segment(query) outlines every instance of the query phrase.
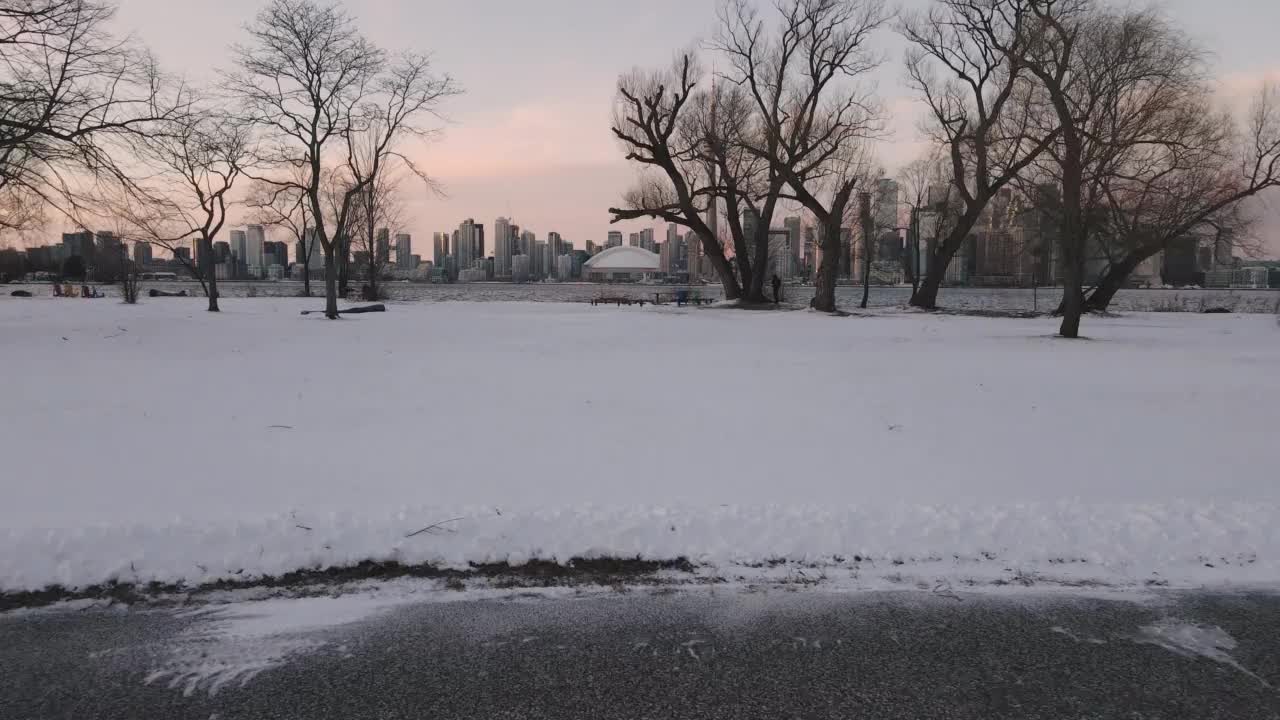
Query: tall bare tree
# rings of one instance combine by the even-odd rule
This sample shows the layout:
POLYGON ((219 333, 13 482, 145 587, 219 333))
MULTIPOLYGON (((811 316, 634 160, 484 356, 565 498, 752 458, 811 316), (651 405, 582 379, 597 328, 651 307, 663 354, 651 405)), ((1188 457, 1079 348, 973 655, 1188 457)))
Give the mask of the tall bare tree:
POLYGON ((148 139, 157 122, 180 117, 186 110, 183 94, 170 92, 153 58, 131 38, 115 38, 109 30, 115 7, 87 0, 0 0, 0 227, 20 228, 43 217, 35 208, 50 207, 78 224, 97 210, 98 182, 110 185, 130 182, 128 162, 137 144, 148 139))
POLYGON ((1028 39, 1019 50, 986 27, 978 29, 992 47, 1011 55, 1032 79, 1044 108, 1039 132, 1055 128, 1058 134, 1025 181, 1042 189, 1048 184, 1061 190, 1056 205, 1063 293, 1061 336, 1077 338, 1084 306, 1084 272, 1090 237, 1105 202, 1105 180, 1135 152, 1166 141, 1188 96, 1198 93, 1203 81, 1204 66, 1199 48, 1155 11, 1101 8, 1094 0, 998 0, 1001 7, 1017 9, 1023 13, 1028 39))
POLYGON ((649 217, 686 227, 700 240, 705 257, 716 271, 728 300, 740 299, 742 290, 707 214, 714 211, 719 184, 715 165, 706 161, 704 152, 705 136, 699 131, 697 118, 692 119, 691 103, 698 102, 700 74, 693 54, 684 52, 677 60, 671 70, 654 72, 636 71, 619 79, 612 131, 627 153, 626 158, 641 167, 643 171, 636 185, 625 194, 623 207, 609 209, 613 222, 649 217))
POLYGON ((944 148, 950 169, 948 180, 962 209, 930 252, 925 277, 913 294, 910 305, 933 310, 949 265, 995 195, 1012 182, 1056 140, 1058 128, 1034 122, 1038 98, 1031 89, 1022 60, 1033 38, 1032 2, 996 0, 935 0, 926 12, 904 15, 898 30, 913 46, 906 59, 908 81, 929 108, 928 130, 934 143, 944 148))
POLYGON ((1133 272, 1143 263, 1176 241, 1198 234, 1216 235, 1229 230, 1243 242, 1250 219, 1241 203, 1269 189, 1280 186, 1280 86, 1262 87, 1243 123, 1226 113, 1214 112, 1208 86, 1199 97, 1192 95, 1172 120, 1162 142, 1140 146, 1100 180, 1104 212, 1097 232, 1109 263, 1086 300, 1087 310, 1105 311, 1119 289, 1125 286, 1133 272))
POLYGON ((306 0, 272 0, 248 28, 250 42, 234 47, 237 70, 224 78, 227 86, 265 136, 262 160, 284 172, 256 174, 254 178, 304 192, 317 238, 325 253, 326 318, 338 319, 338 254, 349 246, 343 235, 358 194, 376 179, 405 137, 420 137, 430 130, 423 124, 434 115, 442 102, 459 91, 451 77, 436 74, 428 57, 410 53, 391 58, 359 32, 352 17, 339 7, 306 0), (353 180, 334 208, 325 210, 325 175, 338 167, 346 167, 353 180), (365 165, 361 150, 365 142, 373 150, 365 165), (304 171, 301 182, 289 173, 300 167, 304 171))
POLYGON ((404 220, 404 210, 399 179, 384 171, 357 196, 351 219, 351 229, 348 235, 353 239, 353 245, 363 256, 363 270, 367 291, 365 299, 373 300, 381 298, 380 281, 390 261, 390 237, 391 229, 399 226, 404 220))
POLYGON ((114 211, 127 221, 132 239, 168 249, 198 278, 208 299, 208 312, 219 312, 216 267, 213 243, 225 224, 229 209, 235 204, 232 195, 254 155, 251 129, 244 123, 206 110, 163 125, 163 130, 140 146, 141 156, 149 170, 145 180, 119 191, 114 211), (195 258, 185 259, 178 249, 196 246, 195 258))
POLYGON ((750 135, 757 141, 747 146, 789 187, 784 199, 797 201, 814 215, 821 232, 822 254, 812 307, 825 311, 835 311, 835 285, 841 247, 841 234, 855 189, 866 183, 869 164, 865 143, 883 131, 879 108, 873 97, 856 82, 878 64, 878 58, 868 49, 868 40, 888 19, 881 0, 780 0, 774 20, 767 23, 751 0, 724 0, 719 11, 720 23, 714 46, 728 62, 721 77, 744 88, 754 107, 759 131, 750 135))

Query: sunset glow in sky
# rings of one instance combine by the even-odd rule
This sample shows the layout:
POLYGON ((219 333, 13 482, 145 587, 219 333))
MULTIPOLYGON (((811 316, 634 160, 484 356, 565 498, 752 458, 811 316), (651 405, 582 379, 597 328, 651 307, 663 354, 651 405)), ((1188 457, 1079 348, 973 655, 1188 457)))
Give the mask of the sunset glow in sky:
MULTIPOLYGON (((422 243, 432 231, 452 228, 469 216, 489 227, 500 214, 540 234, 555 230, 579 247, 588 239, 602 242, 609 229, 607 207, 616 203, 634 175, 608 131, 616 77, 636 66, 655 67, 669 62, 674 53, 713 33, 716 0, 487 0, 465 3, 448 0, 345 0, 366 36, 385 48, 433 52, 440 70, 451 73, 467 91, 445 107, 450 123, 441 139, 415 153, 446 189, 448 197, 413 197, 413 225, 407 229, 422 243)), ((214 68, 228 66, 228 45, 243 38, 241 28, 259 9, 262 0, 224 0, 214 3, 185 0, 120 0, 119 27, 136 33, 169 69, 199 81, 212 80, 214 68)), ((1280 81, 1280 3, 1273 0, 1169 0, 1159 5, 1211 51, 1226 94, 1239 99, 1254 91, 1266 77, 1280 81)), ((875 40, 888 61, 873 78, 884 101, 893 112, 894 138, 879 148, 880 163, 892 173, 916 154, 915 103, 902 82, 902 41, 889 29, 875 40)), ((923 7, 927 0, 903 0, 901 7, 923 7)))

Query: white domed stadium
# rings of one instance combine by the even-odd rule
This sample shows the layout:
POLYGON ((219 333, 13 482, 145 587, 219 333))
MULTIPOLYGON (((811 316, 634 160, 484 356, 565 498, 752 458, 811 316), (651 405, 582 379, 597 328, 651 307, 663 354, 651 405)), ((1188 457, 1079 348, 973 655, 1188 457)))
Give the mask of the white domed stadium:
POLYGON ((637 280, 658 272, 660 268, 660 256, 643 248, 632 246, 617 246, 603 251, 589 259, 583 266, 583 276, 591 280, 600 281, 637 280))

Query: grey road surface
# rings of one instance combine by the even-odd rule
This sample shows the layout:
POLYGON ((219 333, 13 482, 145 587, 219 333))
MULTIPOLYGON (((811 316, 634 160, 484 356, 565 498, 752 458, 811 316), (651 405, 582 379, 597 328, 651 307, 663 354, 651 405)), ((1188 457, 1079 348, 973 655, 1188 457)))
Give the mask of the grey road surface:
POLYGON ((0 616, 0 719, 23 720, 53 718, 246 720, 250 719, 645 718, 1122 718, 1127 719, 1280 718, 1280 597, 1266 594, 1165 594, 1141 599, 1049 596, 1004 596, 720 589, 670 593, 647 591, 581 597, 470 599, 401 602, 375 613, 336 611, 324 602, 271 601, 273 621, 256 620, 252 603, 203 610, 101 609, 25 612, 0 616), (308 615, 329 616, 325 627, 276 631, 274 622, 305 626, 308 615), (242 620, 227 624, 228 611, 242 620))

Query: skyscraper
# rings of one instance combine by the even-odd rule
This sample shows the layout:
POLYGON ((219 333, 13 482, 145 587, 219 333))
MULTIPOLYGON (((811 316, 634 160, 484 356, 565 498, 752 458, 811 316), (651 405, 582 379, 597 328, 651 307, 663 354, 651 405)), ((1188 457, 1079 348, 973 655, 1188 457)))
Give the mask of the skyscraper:
POLYGON ((135 263, 140 266, 150 264, 153 259, 152 248, 149 243, 141 242, 135 242, 133 249, 133 258, 135 263))
POLYGON ((413 259, 411 234, 405 233, 398 233, 395 237, 395 263, 398 268, 406 271, 415 269, 416 265, 413 259))
POLYGON ((469 218, 460 224, 455 239, 454 255, 459 271, 475 267, 477 261, 483 258, 483 226, 475 223, 473 219, 469 218))
POLYGON ((638 247, 641 245, 640 238, 640 233, 631 233, 629 236, 629 240, 628 245, 632 247, 638 247))
POLYGON ((246 254, 244 261, 251 277, 263 277, 263 251, 265 239, 265 231, 263 226, 254 224, 246 227, 246 254))
POLYGON ((607 239, 605 249, 622 246, 623 242, 623 233, 619 231, 609 231, 607 235, 607 239))
POLYGON ((450 236, 449 232, 435 232, 433 235, 433 265, 436 267, 443 267, 445 258, 450 255, 450 236))
POLYGON ((386 265, 390 259, 390 233, 389 229, 384 227, 376 230, 375 237, 376 241, 375 243, 376 261, 379 266, 386 265))
POLYGON ((246 258, 248 253, 246 232, 242 230, 231 230, 229 234, 231 251, 236 269, 231 275, 231 279, 238 279, 246 266, 246 258))
POLYGON ((494 273, 496 278, 506 278, 511 276, 512 272, 511 258, 515 255, 512 234, 512 225, 509 218, 499 217, 494 221, 494 273))
POLYGON ((84 230, 76 233, 62 233, 63 257, 80 256, 88 265, 95 256, 94 237, 91 231, 84 230))
POLYGON ((793 272, 803 267, 803 251, 802 224, 800 216, 789 216, 784 219, 783 224, 789 235, 790 249, 792 256, 791 264, 793 272))
POLYGON ((549 259, 547 269, 547 274, 558 279, 564 280, 568 278, 561 277, 559 270, 558 258, 564 254, 564 246, 563 241, 559 233, 554 231, 548 232, 547 239, 547 249, 549 259))
POLYGON ((654 237, 654 230, 651 228, 645 228, 640 233, 640 247, 650 252, 656 252, 657 249, 654 237))

